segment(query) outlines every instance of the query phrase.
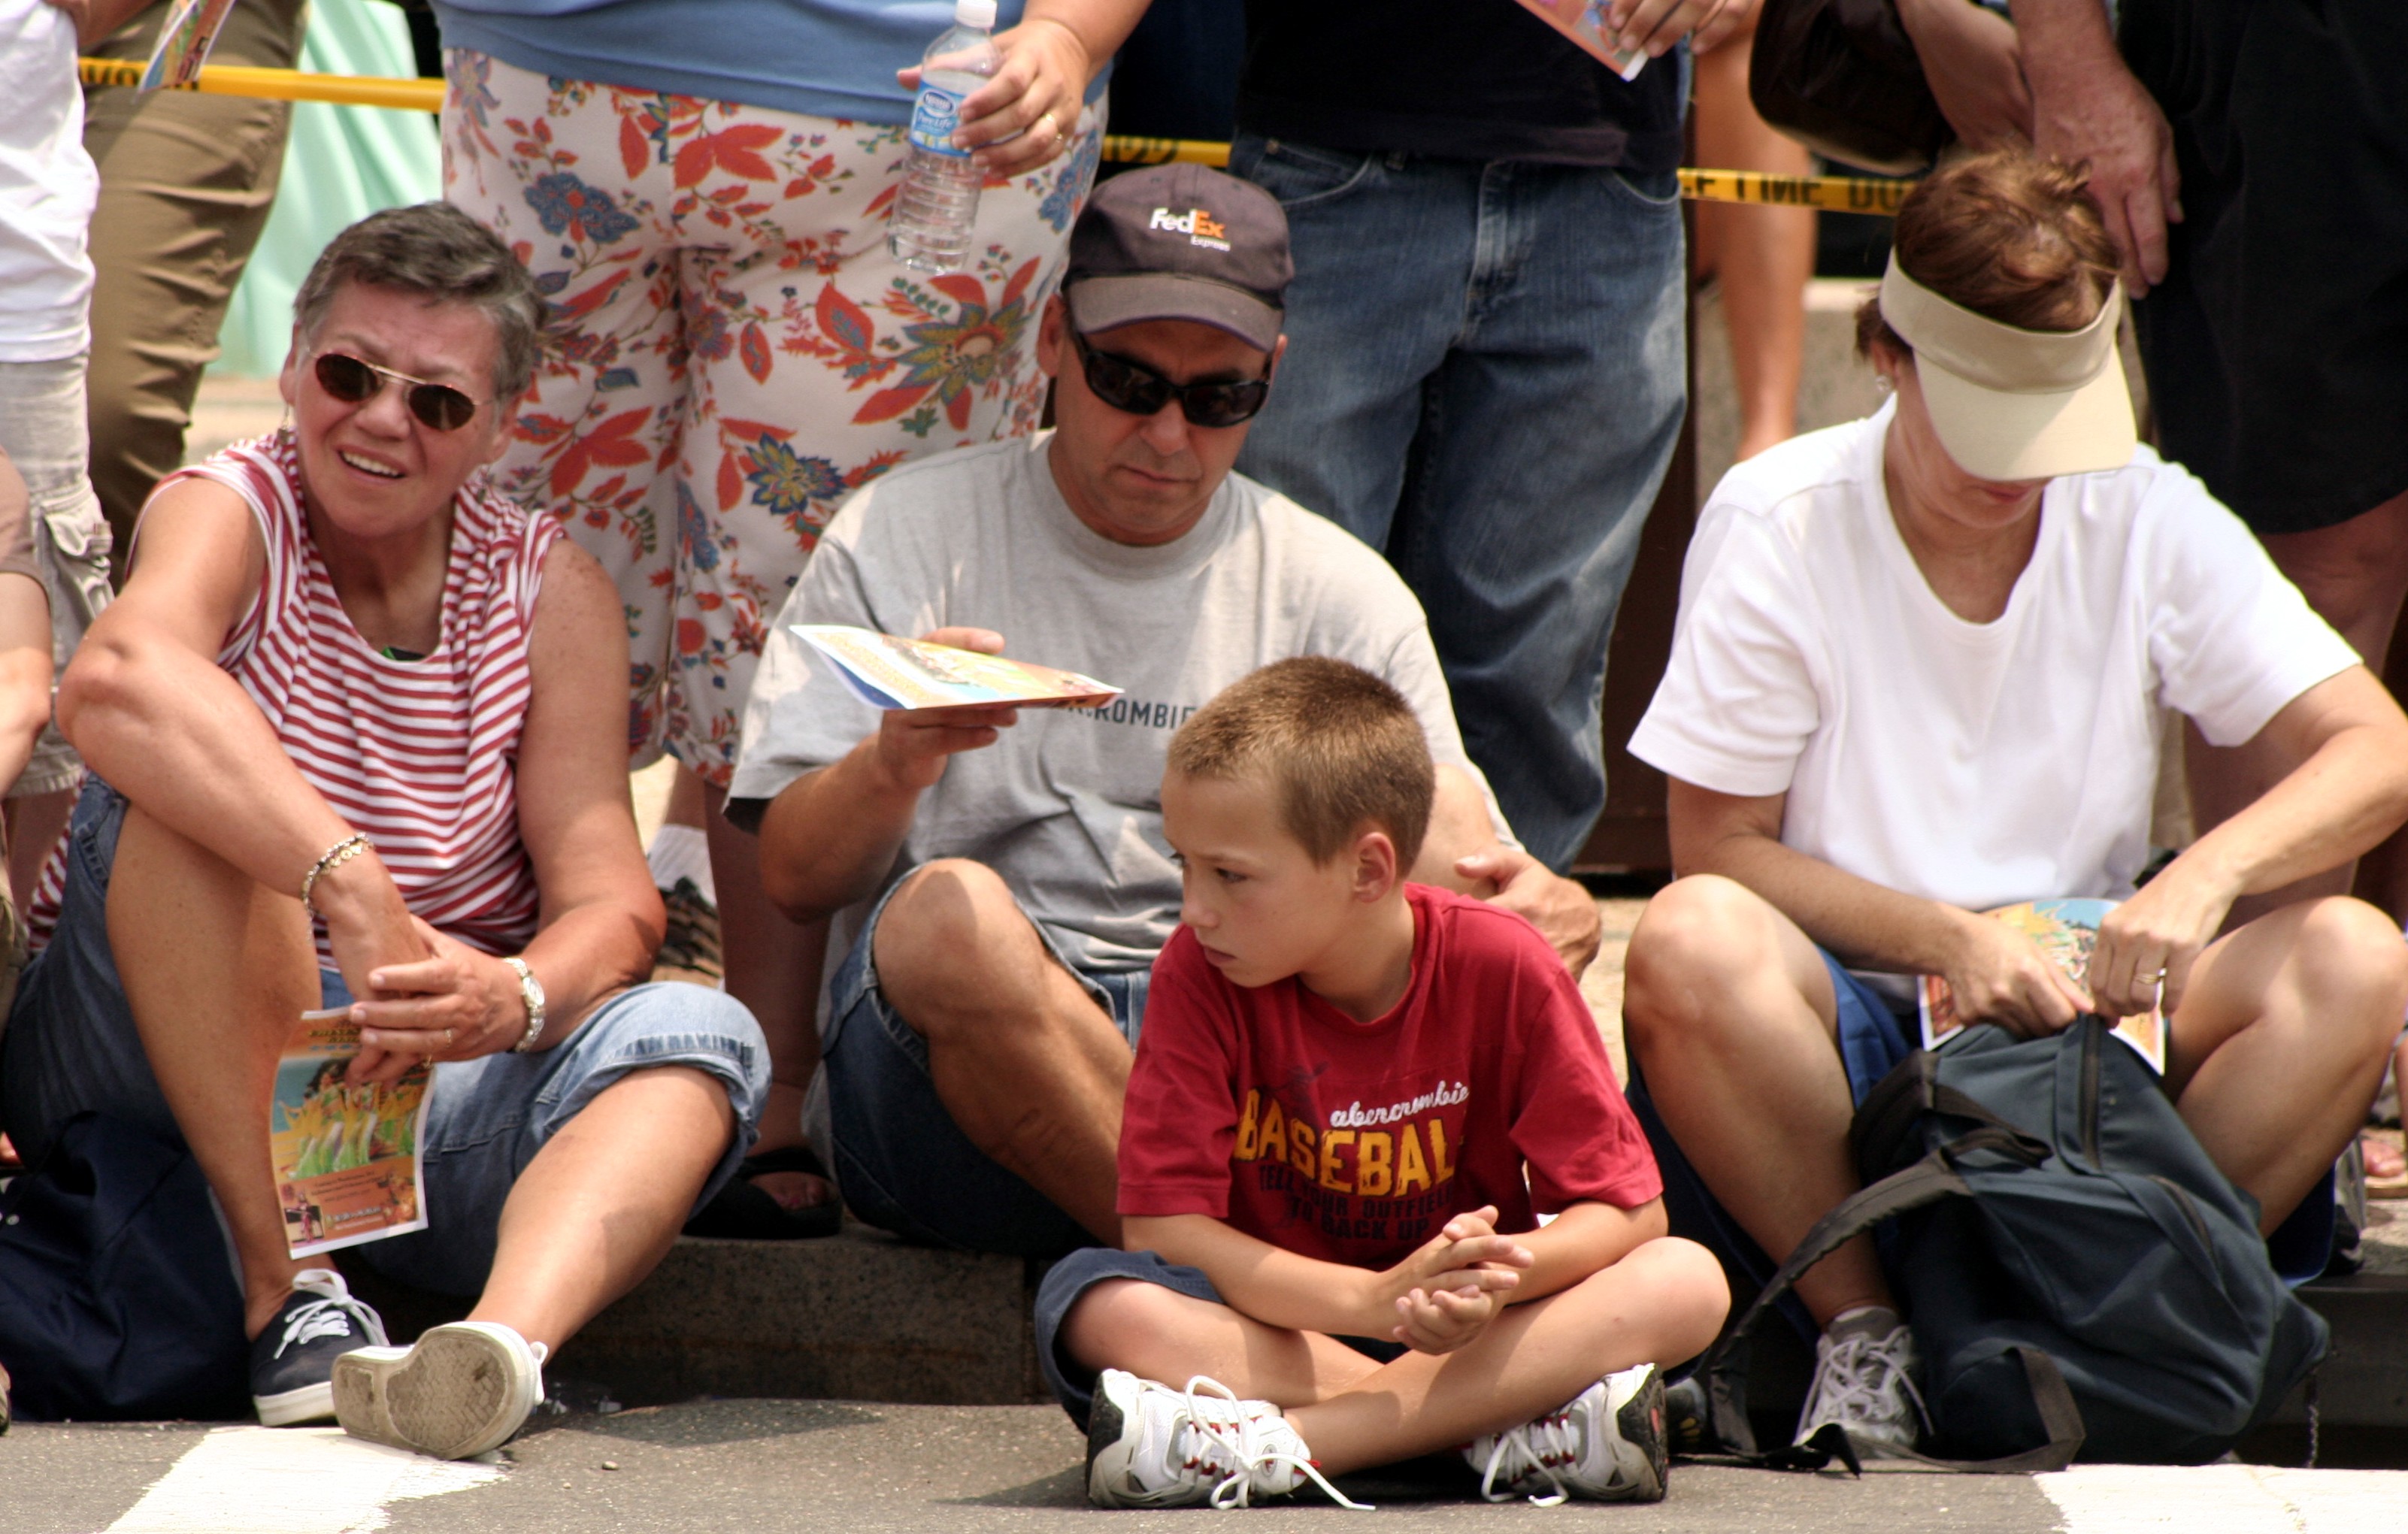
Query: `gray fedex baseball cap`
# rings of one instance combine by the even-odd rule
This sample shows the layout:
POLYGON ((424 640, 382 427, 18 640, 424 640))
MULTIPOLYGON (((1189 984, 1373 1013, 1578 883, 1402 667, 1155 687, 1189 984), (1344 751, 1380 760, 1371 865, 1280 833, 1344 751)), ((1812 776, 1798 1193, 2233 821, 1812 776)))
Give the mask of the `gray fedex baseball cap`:
POLYGON ((1283 292, 1293 275, 1286 222, 1278 203, 1264 189, 1216 170, 1194 164, 1172 164, 1125 173, 1099 185, 1071 232, 1064 293, 1074 326, 1083 334, 1143 321, 1175 319, 1212 325, 1263 351, 1272 350, 1281 333, 1283 292))

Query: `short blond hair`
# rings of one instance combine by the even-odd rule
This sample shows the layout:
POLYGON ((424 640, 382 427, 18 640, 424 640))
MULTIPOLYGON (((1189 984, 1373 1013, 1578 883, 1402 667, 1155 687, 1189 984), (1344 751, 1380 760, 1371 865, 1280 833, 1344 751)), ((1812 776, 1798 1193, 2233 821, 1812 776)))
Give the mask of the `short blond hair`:
POLYGON ((1419 718, 1398 690, 1363 669, 1331 657, 1309 656, 1285 660, 1259 668, 1221 692, 1180 728, 1168 747, 1168 766, 1187 777, 1226 781, 1260 774, 1277 796, 1283 826, 1319 866, 1327 864, 1368 822, 1387 833, 1398 852, 1400 872, 1413 865, 1427 830, 1435 792, 1435 768, 1419 718))

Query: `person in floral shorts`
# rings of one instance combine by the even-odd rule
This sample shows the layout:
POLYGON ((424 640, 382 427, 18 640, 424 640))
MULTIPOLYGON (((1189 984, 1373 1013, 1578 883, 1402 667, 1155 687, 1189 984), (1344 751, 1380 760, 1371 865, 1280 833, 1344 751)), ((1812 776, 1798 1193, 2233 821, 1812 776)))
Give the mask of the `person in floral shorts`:
MULTIPOLYGON (((811 1026, 824 934, 786 925, 761 896, 750 842, 717 814, 766 631, 840 499, 897 464, 928 453, 1036 430, 1046 386, 1031 356, 1037 320, 1061 272, 1068 233, 1092 184, 1102 144, 1101 69, 1143 7, 1140 0, 1035 0, 1003 7, 1002 70, 964 106, 960 136, 987 169, 972 260, 961 272, 931 278, 896 264, 886 251, 887 219, 901 184, 917 57, 938 30, 927 7, 875 0, 616 0, 563 16, 542 0, 472 0, 437 6, 446 49, 444 193, 512 246, 552 305, 554 341, 494 473, 502 492, 556 514, 617 581, 632 638, 629 738, 632 767, 670 753, 702 778, 728 989, 754 1009, 770 1039, 777 1078, 752 1169, 784 1210, 834 1209, 801 1142, 801 1095, 818 1060, 811 1026)), ((766 1233, 804 1233, 797 1225, 757 1201, 766 1233)))

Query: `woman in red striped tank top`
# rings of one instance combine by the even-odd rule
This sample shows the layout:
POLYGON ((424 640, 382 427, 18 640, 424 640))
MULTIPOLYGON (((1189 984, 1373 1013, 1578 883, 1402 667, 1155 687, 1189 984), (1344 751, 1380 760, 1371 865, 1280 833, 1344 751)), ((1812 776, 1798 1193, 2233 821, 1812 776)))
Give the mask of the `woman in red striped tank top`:
POLYGON ((437 204, 377 214, 337 237, 304 285, 282 386, 291 423, 165 480, 145 509, 130 581, 64 680, 58 713, 93 773, 35 914, 51 932, 22 982, 0 1054, 0 1118, 31 1155, 86 1108, 182 1137, 217 1193, 240 1259, 254 1401, 271 1426, 337 1417, 351 1432, 451 1457, 505 1441, 541 1395, 540 1361, 652 1267, 750 1144, 767 1082, 767 1053, 750 1013, 716 991, 645 983, 665 919, 637 838, 624 768, 625 629, 611 581, 556 525, 491 493, 482 478, 536 362, 543 303, 513 253, 464 215, 437 204), (280 1050, 302 1011, 344 1006, 364 1029, 352 1081, 393 1080, 423 1058, 436 1062, 423 1141, 425 1229, 357 1248, 369 1266, 420 1286, 480 1297, 468 1320, 396 1349, 333 1271, 293 1258, 269 1155, 268 1107, 280 1050))

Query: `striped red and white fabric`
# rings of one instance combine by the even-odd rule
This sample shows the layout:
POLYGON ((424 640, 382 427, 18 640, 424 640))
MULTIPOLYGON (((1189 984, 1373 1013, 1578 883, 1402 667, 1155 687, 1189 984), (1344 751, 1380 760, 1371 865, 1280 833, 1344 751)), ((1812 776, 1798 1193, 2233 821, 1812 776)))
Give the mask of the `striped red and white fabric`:
MULTIPOLYGON (((419 661, 394 661, 369 648, 341 607, 299 505, 296 447, 290 428, 231 448, 161 482, 196 476, 228 486, 250 506, 265 538, 266 558, 261 591, 218 658, 260 708, 301 773, 351 825, 370 838, 413 913, 463 942, 493 953, 516 953, 538 928, 538 891, 516 821, 515 768, 531 688, 528 648, 544 559, 561 533, 555 518, 533 515, 487 488, 481 474, 455 497, 437 649, 419 661)), ((64 875, 64 857, 53 857, 29 925, 48 935, 64 875)), ((333 967, 322 925, 317 935, 322 964, 333 967)))

